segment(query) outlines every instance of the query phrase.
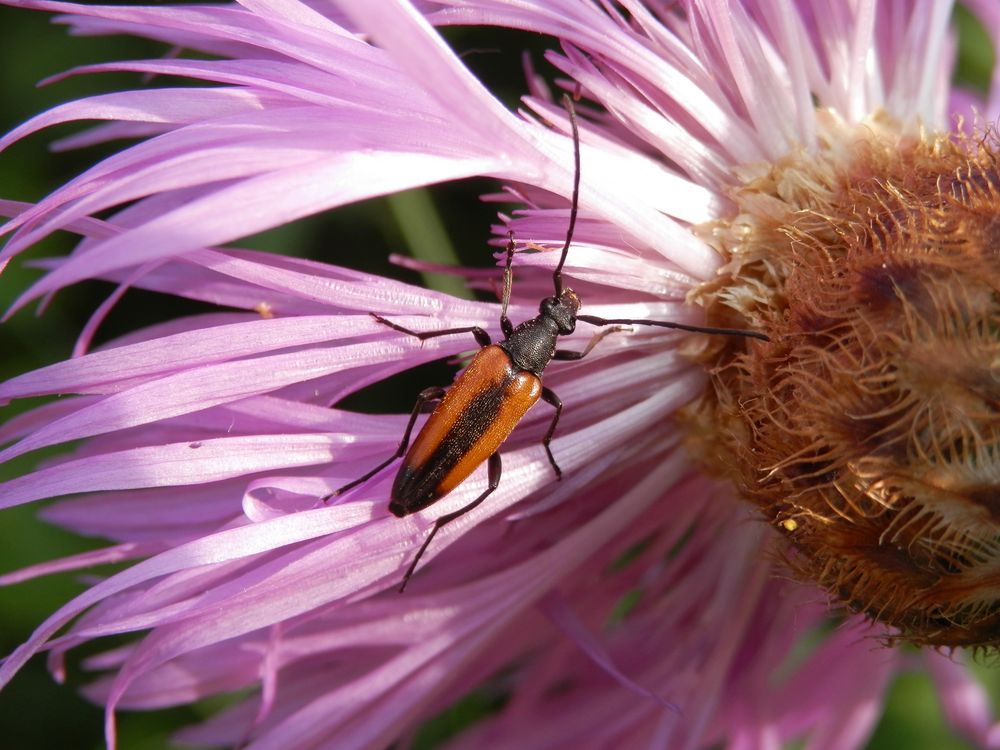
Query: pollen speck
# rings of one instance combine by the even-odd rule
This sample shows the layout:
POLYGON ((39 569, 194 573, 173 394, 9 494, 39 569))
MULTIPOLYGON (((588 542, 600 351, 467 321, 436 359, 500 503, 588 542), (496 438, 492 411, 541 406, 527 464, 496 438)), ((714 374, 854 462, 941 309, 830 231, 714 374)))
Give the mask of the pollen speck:
POLYGON ((769 335, 771 342, 716 338, 704 356, 712 374, 710 389, 690 417, 696 450, 786 535, 789 562, 798 575, 818 583, 845 604, 895 628, 905 641, 936 646, 1000 646, 1000 145, 993 135, 972 138, 901 135, 887 122, 873 122, 862 128, 832 127, 819 153, 795 153, 781 163, 762 168, 731 194, 737 209, 732 219, 703 228, 703 235, 728 258, 720 277, 695 292, 712 325, 753 328, 769 335))

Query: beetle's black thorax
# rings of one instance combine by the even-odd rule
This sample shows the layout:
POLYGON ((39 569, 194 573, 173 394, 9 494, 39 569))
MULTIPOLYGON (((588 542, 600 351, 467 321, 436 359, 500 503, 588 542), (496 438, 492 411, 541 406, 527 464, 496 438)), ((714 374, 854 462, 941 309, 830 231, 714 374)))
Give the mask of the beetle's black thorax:
POLYGON ((509 337, 498 345, 507 352, 516 367, 539 376, 553 357, 558 336, 571 334, 575 329, 576 315, 582 303, 571 289, 565 289, 556 297, 549 297, 541 302, 538 316, 515 327, 509 337))
POLYGON ((552 358, 559 333, 556 323, 548 317, 541 315, 517 326, 509 337, 498 345, 507 352, 516 367, 539 376, 552 358))

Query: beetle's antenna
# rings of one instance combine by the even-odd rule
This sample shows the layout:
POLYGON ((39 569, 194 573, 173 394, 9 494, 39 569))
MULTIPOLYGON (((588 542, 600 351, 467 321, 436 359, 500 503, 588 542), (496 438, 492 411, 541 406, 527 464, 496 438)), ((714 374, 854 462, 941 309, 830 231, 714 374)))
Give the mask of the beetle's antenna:
POLYGON ((581 172, 580 142, 578 125, 574 105, 569 95, 563 94, 563 103, 568 113, 571 125, 574 153, 574 176, 569 224, 565 241, 559 262, 553 273, 553 279, 556 297, 560 296, 563 290, 561 272, 567 257, 574 231, 578 212, 578 206, 581 172))

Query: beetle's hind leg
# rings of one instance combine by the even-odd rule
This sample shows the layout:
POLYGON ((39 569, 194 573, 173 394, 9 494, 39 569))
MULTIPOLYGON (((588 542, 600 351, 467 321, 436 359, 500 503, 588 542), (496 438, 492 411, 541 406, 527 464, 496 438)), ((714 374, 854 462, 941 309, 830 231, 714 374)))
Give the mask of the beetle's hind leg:
POLYGON ((330 498, 338 496, 373 477, 403 455, 409 443, 411 433, 416 420, 419 414, 425 411, 430 402, 442 400, 447 389, 440 387, 430 387, 420 393, 411 413, 405 432, 395 453, 389 458, 359 478, 342 486, 322 498, 323 502, 327 502, 330 498))
POLYGON ((488 486, 485 491, 469 504, 458 510, 438 518, 427 537, 421 545, 414 559, 408 568, 399 589, 400 594, 404 591, 421 558, 439 529, 445 525, 472 510, 480 504, 498 488, 502 471, 502 463, 499 453, 493 453, 488 460, 488 486))

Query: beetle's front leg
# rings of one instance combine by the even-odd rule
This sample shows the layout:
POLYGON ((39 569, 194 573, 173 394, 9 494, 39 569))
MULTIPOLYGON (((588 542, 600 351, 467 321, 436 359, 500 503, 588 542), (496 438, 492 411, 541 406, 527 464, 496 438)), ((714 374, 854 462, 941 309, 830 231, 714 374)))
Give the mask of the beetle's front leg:
POLYGON ((583 358, 606 336, 612 333, 630 330, 628 326, 615 326, 596 333, 591 338, 584 350, 580 351, 564 350, 556 350, 553 355, 553 360, 564 361, 575 361, 583 358))
POLYGON ((472 333, 481 347, 489 346, 492 342, 490 335, 485 330, 478 326, 473 326, 422 332, 413 331, 395 323, 375 313, 369 312, 371 316, 380 323, 396 331, 415 337, 422 341, 429 339, 453 334, 472 333))

